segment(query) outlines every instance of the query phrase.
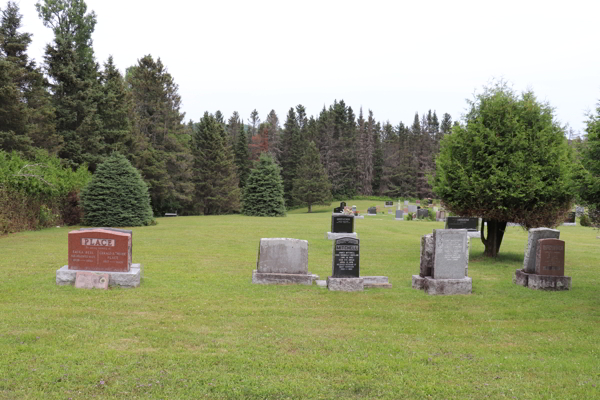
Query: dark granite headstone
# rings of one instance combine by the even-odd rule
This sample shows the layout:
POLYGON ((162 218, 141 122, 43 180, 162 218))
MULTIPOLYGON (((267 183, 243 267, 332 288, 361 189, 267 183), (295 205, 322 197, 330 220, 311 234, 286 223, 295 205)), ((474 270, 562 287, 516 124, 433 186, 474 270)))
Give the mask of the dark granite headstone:
POLYGON ((354 215, 332 215, 331 232, 334 233, 353 233, 354 215))
POLYGON ((345 206, 346 208, 346 204, 345 202, 341 202, 339 207, 334 208, 333 212, 336 213, 343 213, 345 206))
POLYGON ((417 218, 421 219, 422 218, 428 218, 429 214, 429 210, 425 208, 421 209, 418 209, 417 212, 417 218))
POLYGON ((375 215, 373 214, 377 214, 377 210, 376 207, 369 207, 368 210, 368 214, 375 215))
POLYGON ((385 201, 385 207, 393 207, 393 201, 385 201))
POLYGON ((576 223, 576 212, 569 212, 565 221, 563 222, 568 223, 576 223))
POLYGON ((428 199, 428 204, 432 205, 433 203, 433 199, 428 199))
POLYGON ((359 278, 359 239, 349 238, 340 238, 335 240, 333 247, 333 272, 332 276, 335 278, 359 278))
POLYGON ((555 239, 540 239, 538 242, 536 260, 536 274, 541 275, 564 276, 565 243, 563 240, 555 239))
POLYGON ((466 229, 472 231, 478 231, 478 226, 479 218, 451 217, 446 217, 446 229, 466 229))

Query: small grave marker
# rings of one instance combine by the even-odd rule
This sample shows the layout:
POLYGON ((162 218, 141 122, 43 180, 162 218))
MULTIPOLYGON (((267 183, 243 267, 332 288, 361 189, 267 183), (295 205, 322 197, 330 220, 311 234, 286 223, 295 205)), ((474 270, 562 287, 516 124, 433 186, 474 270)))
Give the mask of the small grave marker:
POLYGON ((75 288, 92 289, 102 289, 107 290, 109 282, 109 274, 98 274, 93 272, 83 271, 79 271, 76 273, 75 284, 75 288))
POLYGON ((536 274, 541 275, 564 276, 565 244, 564 240, 554 239, 541 239, 538 241, 536 262, 536 274))

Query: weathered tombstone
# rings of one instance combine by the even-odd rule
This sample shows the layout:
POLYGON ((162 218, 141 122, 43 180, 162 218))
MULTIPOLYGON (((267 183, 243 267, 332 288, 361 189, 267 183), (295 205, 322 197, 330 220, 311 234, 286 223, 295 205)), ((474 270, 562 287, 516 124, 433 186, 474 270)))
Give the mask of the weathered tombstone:
POLYGON ((529 230, 528 237, 528 241, 525 250, 523 268, 523 272, 528 273, 535 273, 536 258, 538 241, 541 239, 559 239, 561 231, 547 228, 534 228, 529 230))
POLYGON ((414 202, 418 205, 420 205, 420 200, 416 200, 416 202, 414 202))
POLYGON ((573 226, 576 225, 576 212, 569 212, 567 215, 567 217, 564 222, 563 225, 569 225, 573 226))
POLYGON ((408 214, 408 209, 409 211, 408 207, 404 207, 406 208, 403 208, 403 212, 406 214, 408 214))
POLYGON ((385 201, 385 207, 393 207, 393 201, 385 201))
POLYGON ((536 274, 541 275, 564 276, 565 244, 564 240, 556 239, 541 239, 538 241, 536 261, 536 274))
POLYGON ((417 211, 417 206, 415 205, 409 205, 407 211, 409 213, 416 213, 417 211))
POLYGON ((445 229, 466 229, 472 231, 478 231, 479 222, 478 218, 451 217, 450 217, 446 217, 446 225, 445 229))
POLYGON ((396 210, 396 212, 395 219, 398 220, 402 220, 404 219, 403 214, 404 214, 403 210, 396 210))
POLYGON ((424 218, 428 218, 429 214, 429 210, 425 208, 421 208, 423 209, 419 209, 417 213, 417 217, 420 219, 424 218))
POLYGON ((108 289, 109 281, 109 276, 107 273, 101 274, 88 271, 76 271, 75 286, 77 288, 92 289, 96 288, 106 290, 108 289))
POLYGON ((335 240, 333 247, 333 253, 332 276, 327 278, 327 285, 329 290, 338 291, 362 291, 364 288, 364 280, 360 276, 359 272, 360 246, 359 239, 351 238, 340 238, 335 240))
POLYGON ((388 209, 388 214, 394 214, 394 210, 390 209, 389 211, 388 209))
POLYGON ((429 294, 434 295, 469 294, 472 290, 472 279, 468 277, 468 259, 469 243, 466 230, 455 230, 437 229, 431 234, 423 236, 421 240, 421 255, 419 275, 412 275, 412 287, 416 289, 423 289, 429 294))
POLYGON ((375 215, 377 214, 377 210, 376 207, 369 207, 367 212, 369 216, 370 215, 375 215))
POLYGON ((311 285, 313 281, 319 277, 308 272, 308 241, 289 238, 260 238, 259 249, 257 263, 257 269, 253 271, 252 282, 258 284, 300 284, 311 285))
POLYGON ((407 200, 405 200, 404 203, 405 206, 408 206, 409 205, 409 201, 407 200))
MULTIPOLYGON (((139 287, 141 280, 141 264, 132 264, 132 231, 113 228, 83 228, 77 231, 68 232, 68 264, 56 271, 56 284, 63 285, 77 283, 77 273, 83 271, 108 272, 108 286, 139 287)), ((91 275, 80 274, 86 285, 91 284, 91 275)))

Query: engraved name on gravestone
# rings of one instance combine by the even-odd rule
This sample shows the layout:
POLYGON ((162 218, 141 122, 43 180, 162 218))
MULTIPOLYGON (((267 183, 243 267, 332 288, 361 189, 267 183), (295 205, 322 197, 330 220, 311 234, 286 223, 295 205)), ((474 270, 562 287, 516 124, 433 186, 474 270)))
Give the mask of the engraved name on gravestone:
POLYGON ((536 274, 541 275, 564 276, 565 243, 563 240, 555 239, 541 239, 538 241, 536 261, 536 274))
POLYGON ((331 233, 354 233, 353 223, 354 225, 354 215, 332 215, 332 220, 331 233))
POLYGON ((446 217, 446 229, 464 229, 476 231, 478 230, 478 226, 479 218, 451 217, 446 217))
POLYGON ((129 248, 129 259, 132 260, 133 235, 133 231, 124 229, 108 227, 97 227, 93 228, 81 228, 78 230, 82 231, 86 231, 100 229, 117 232, 125 233, 130 235, 131 236, 131 240, 132 242, 130 247, 129 248))
POLYGON ((359 239, 349 238, 340 238, 335 240, 333 247, 333 270, 332 277, 337 278, 359 278, 359 239))
POLYGON ((131 266, 131 235, 126 233, 112 231, 105 229, 92 229, 81 231, 71 231, 68 235, 68 270, 75 270, 100 271, 117 272, 128 272, 131 266))
POLYGON ((465 278, 465 273, 468 263, 468 241, 467 230, 463 229, 437 229, 433 231, 434 252, 432 277, 435 279, 461 279, 465 278))

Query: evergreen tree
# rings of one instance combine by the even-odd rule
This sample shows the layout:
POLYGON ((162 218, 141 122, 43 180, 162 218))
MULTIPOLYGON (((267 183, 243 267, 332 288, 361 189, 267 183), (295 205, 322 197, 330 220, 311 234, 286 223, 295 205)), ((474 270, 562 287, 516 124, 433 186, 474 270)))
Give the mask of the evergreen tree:
POLYGON ((210 215, 238 212, 240 208, 240 193, 233 156, 227 142, 223 125, 213 116, 205 112, 204 116, 196 126, 192 139, 192 152, 194 157, 193 176, 195 187, 193 202, 195 211, 201 214, 210 215))
POLYGON ((250 127, 248 133, 248 138, 249 142, 251 141, 253 137, 257 134, 259 126, 260 126, 260 120, 258 111, 255 109, 251 112, 250 116, 250 120, 249 118, 248 120, 250 127))
POLYGON ((300 160, 296 173, 296 178, 294 179, 292 196, 295 204, 307 204, 309 214, 312 210, 312 204, 319 204, 328 205, 331 201, 331 185, 323 168, 318 150, 314 142, 311 141, 308 145, 303 156, 300 160))
POLYGON ((519 223, 527 227, 556 226, 563 214, 572 207, 573 191, 571 182, 572 158, 562 129, 554 119, 553 110, 548 104, 538 102, 532 92, 526 92, 518 96, 502 82, 487 88, 471 102, 464 126, 455 126, 451 135, 446 135, 442 141, 440 153, 437 159, 437 172, 434 182, 434 190, 450 211, 458 215, 483 218, 481 239, 485 247, 485 255, 495 257, 499 250, 507 222, 519 223), (487 237, 483 230, 487 224, 487 237))
POLYGON ((448 134, 451 132, 452 126, 452 119, 450 114, 446 113, 444 113, 442 121, 440 127, 440 131, 442 135, 448 134))
POLYGON ((31 34, 18 32, 21 26, 22 16, 17 5, 13 2, 8 2, 0 17, 0 143, 0 147, 6 151, 15 150, 23 152, 31 156, 34 152, 33 147, 43 148, 52 153, 57 152, 60 141, 55 132, 54 117, 54 110, 50 103, 50 98, 46 90, 47 83, 41 72, 36 66, 34 62, 29 60, 27 53, 28 46, 31 42, 31 34))
POLYGON ((297 120, 297 117, 294 108, 289 109, 281 139, 282 140, 281 157, 282 177, 283 181, 286 205, 289 207, 293 205, 293 198, 292 194, 293 188, 293 183, 296 176, 296 171, 303 153, 303 142, 297 120))
POLYGON ((87 225, 94 226, 122 227, 127 226, 141 226, 150 224, 153 218, 147 186, 139 173, 124 156, 115 152, 97 167, 97 171, 82 192, 82 201, 85 214, 84 220, 87 225))
POLYGON ((243 197, 243 203, 242 214, 250 216, 269 216, 274 217, 281 216, 285 216, 284 192, 282 180, 280 174, 280 169, 269 154, 262 154, 248 178, 243 197))
POLYGON ((237 136, 237 141, 234 149, 235 161, 236 166, 239 179, 239 187, 243 189, 246 185, 247 179, 250 173, 251 167, 250 152, 248 146, 248 142, 244 127, 243 125, 239 125, 239 132, 237 136))
POLYGON ((588 212, 593 224, 600 228, 600 103, 598 103, 596 110, 596 114, 590 114, 586 123, 586 127, 587 139, 583 142, 582 157, 582 164, 585 169, 582 184, 580 196, 582 202, 588 206, 588 212))
MULTIPOLYGON (((373 162, 373 169, 372 190, 374 194, 379 195, 381 194, 383 175, 384 158, 382 145, 381 138, 381 126, 379 122, 374 125, 373 130, 373 134, 374 138, 373 141, 374 145, 373 162)), ((372 117, 372 112, 370 112, 370 120, 372 117)))
POLYGON ((48 44, 46 48, 45 60, 47 71, 52 80, 53 104, 56 110, 57 131, 63 139, 64 144, 58 155, 67 160, 74 167, 87 163, 91 171, 95 170, 97 164, 101 162, 106 151, 101 133, 102 123, 97 111, 98 104, 102 97, 102 89, 100 85, 98 64, 95 62, 92 44, 92 36, 96 23, 96 16, 93 11, 88 14, 85 0, 44 0, 43 4, 37 2, 36 9, 45 26, 52 28, 55 36, 53 44, 48 44))
POLYGON ((226 128, 229 138, 229 143, 234 146, 237 142, 237 136, 240 131, 240 126, 244 127, 238 112, 234 111, 232 115, 228 120, 226 128))

